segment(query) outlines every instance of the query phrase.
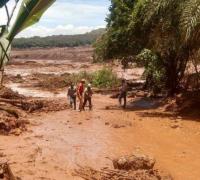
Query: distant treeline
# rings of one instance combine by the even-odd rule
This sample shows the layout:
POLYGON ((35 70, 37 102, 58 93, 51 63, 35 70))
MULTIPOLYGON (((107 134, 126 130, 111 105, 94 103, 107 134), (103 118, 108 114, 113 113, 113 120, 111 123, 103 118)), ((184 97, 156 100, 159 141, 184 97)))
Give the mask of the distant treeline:
POLYGON ((59 35, 44 37, 37 37, 39 36, 28 38, 16 38, 13 43, 13 47, 16 48, 28 48, 39 47, 43 48, 52 47, 72 47, 85 45, 89 45, 95 42, 97 38, 103 34, 105 30, 106 29, 100 28, 102 29, 98 29, 85 34, 75 35, 59 35))

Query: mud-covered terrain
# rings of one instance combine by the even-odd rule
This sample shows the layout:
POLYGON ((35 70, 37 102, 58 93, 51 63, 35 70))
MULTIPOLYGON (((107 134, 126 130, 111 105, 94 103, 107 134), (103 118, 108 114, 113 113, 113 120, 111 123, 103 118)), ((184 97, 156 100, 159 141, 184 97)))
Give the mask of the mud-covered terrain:
MULTIPOLYGON (((122 110, 118 105, 117 99, 112 99, 109 95, 95 94, 93 98, 93 111, 80 112, 74 111, 68 108, 59 110, 55 112, 44 110, 33 112, 26 112, 25 118, 29 121, 24 131, 19 135, 11 134, 8 136, 0 135, 0 161, 8 162, 14 175, 24 180, 32 180, 49 179, 53 180, 80 179, 92 172, 98 174, 94 178, 92 175, 89 177, 98 179, 100 173, 104 172, 103 177, 110 177, 108 172, 116 175, 119 171, 113 168, 113 159, 127 155, 138 154, 146 155, 154 158, 156 162, 152 171, 146 171, 155 179, 157 176, 154 170, 171 175, 164 178, 172 177, 176 180, 197 180, 200 176, 200 119, 186 118, 185 116, 177 115, 172 112, 166 112, 163 107, 159 106, 163 99, 149 99, 144 92, 139 92, 131 95, 128 100, 128 106, 127 110, 122 110)), ((67 102, 66 93, 66 88, 61 88, 56 90, 49 90, 36 86, 42 74, 50 75, 69 73, 76 73, 83 70, 90 71, 95 71, 106 65, 92 63, 92 50, 89 46, 82 48, 40 49, 22 51, 14 50, 12 56, 12 60, 6 69, 5 85, 25 96, 31 99, 37 99, 67 102)), ((112 66, 119 77, 123 76, 134 81, 140 81, 143 69, 139 68, 128 69, 124 74, 120 66, 116 64, 108 64, 105 66, 112 66)), ((143 172, 142 176, 138 175, 139 179, 146 177, 143 172)), ((142 172, 147 170, 141 169, 142 172)), ((120 162, 124 162, 124 158, 120 162)))

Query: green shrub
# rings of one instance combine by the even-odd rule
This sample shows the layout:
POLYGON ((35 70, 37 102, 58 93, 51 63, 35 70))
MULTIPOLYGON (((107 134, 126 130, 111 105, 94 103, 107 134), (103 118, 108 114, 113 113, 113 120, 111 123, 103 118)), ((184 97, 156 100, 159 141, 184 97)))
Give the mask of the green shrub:
POLYGON ((111 88, 119 86, 119 82, 120 83, 119 79, 116 74, 111 70, 113 69, 107 68, 103 68, 103 69, 96 71, 98 72, 93 73, 93 82, 92 80, 93 86, 100 88, 111 88))
POLYGON ((92 73, 89 73, 85 71, 82 71, 78 73, 72 73, 74 74, 65 73, 60 75, 50 74, 52 75, 40 74, 34 74, 34 75, 38 80, 39 81, 36 86, 38 87, 42 87, 42 88, 55 90, 60 88, 64 88, 70 85, 70 83, 73 83, 75 85, 79 83, 81 79, 85 79, 86 81, 86 83, 92 83, 93 88, 94 87, 101 88, 110 88, 117 87, 119 84, 119 80, 116 74, 114 73, 113 73, 112 69, 108 68, 104 68, 102 69, 92 73))

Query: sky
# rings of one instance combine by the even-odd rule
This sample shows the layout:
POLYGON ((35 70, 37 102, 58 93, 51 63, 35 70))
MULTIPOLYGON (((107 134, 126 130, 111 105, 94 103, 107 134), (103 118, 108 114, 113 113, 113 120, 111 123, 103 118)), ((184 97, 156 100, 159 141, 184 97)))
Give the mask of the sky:
MULTIPOLYGON (((98 28, 105 27, 106 24, 105 19, 108 13, 108 9, 110 4, 110 0, 57 0, 45 13, 39 23, 27 29, 20 33, 17 37, 25 37, 40 36, 45 37, 43 36, 58 35, 63 35, 82 34, 98 28)), ((3 8, 0 11, 0 16, 4 22, 0 24, 3 24, 6 20, 6 15, 3 8)), ((10 10, 13 5, 14 0, 10 0, 8 4, 10 10)))

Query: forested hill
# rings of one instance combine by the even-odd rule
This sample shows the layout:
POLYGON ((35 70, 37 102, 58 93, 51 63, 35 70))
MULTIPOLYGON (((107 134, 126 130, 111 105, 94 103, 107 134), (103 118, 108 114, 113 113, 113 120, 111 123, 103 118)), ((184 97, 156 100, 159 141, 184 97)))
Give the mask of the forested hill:
POLYGON ((89 45, 96 41, 96 39, 104 33, 105 29, 101 28, 96 30, 95 30, 85 34, 73 35, 59 35, 43 37, 39 37, 23 38, 16 38, 13 43, 13 47, 16 48, 26 48, 39 47, 43 48, 50 47, 72 47, 84 45, 89 45))

